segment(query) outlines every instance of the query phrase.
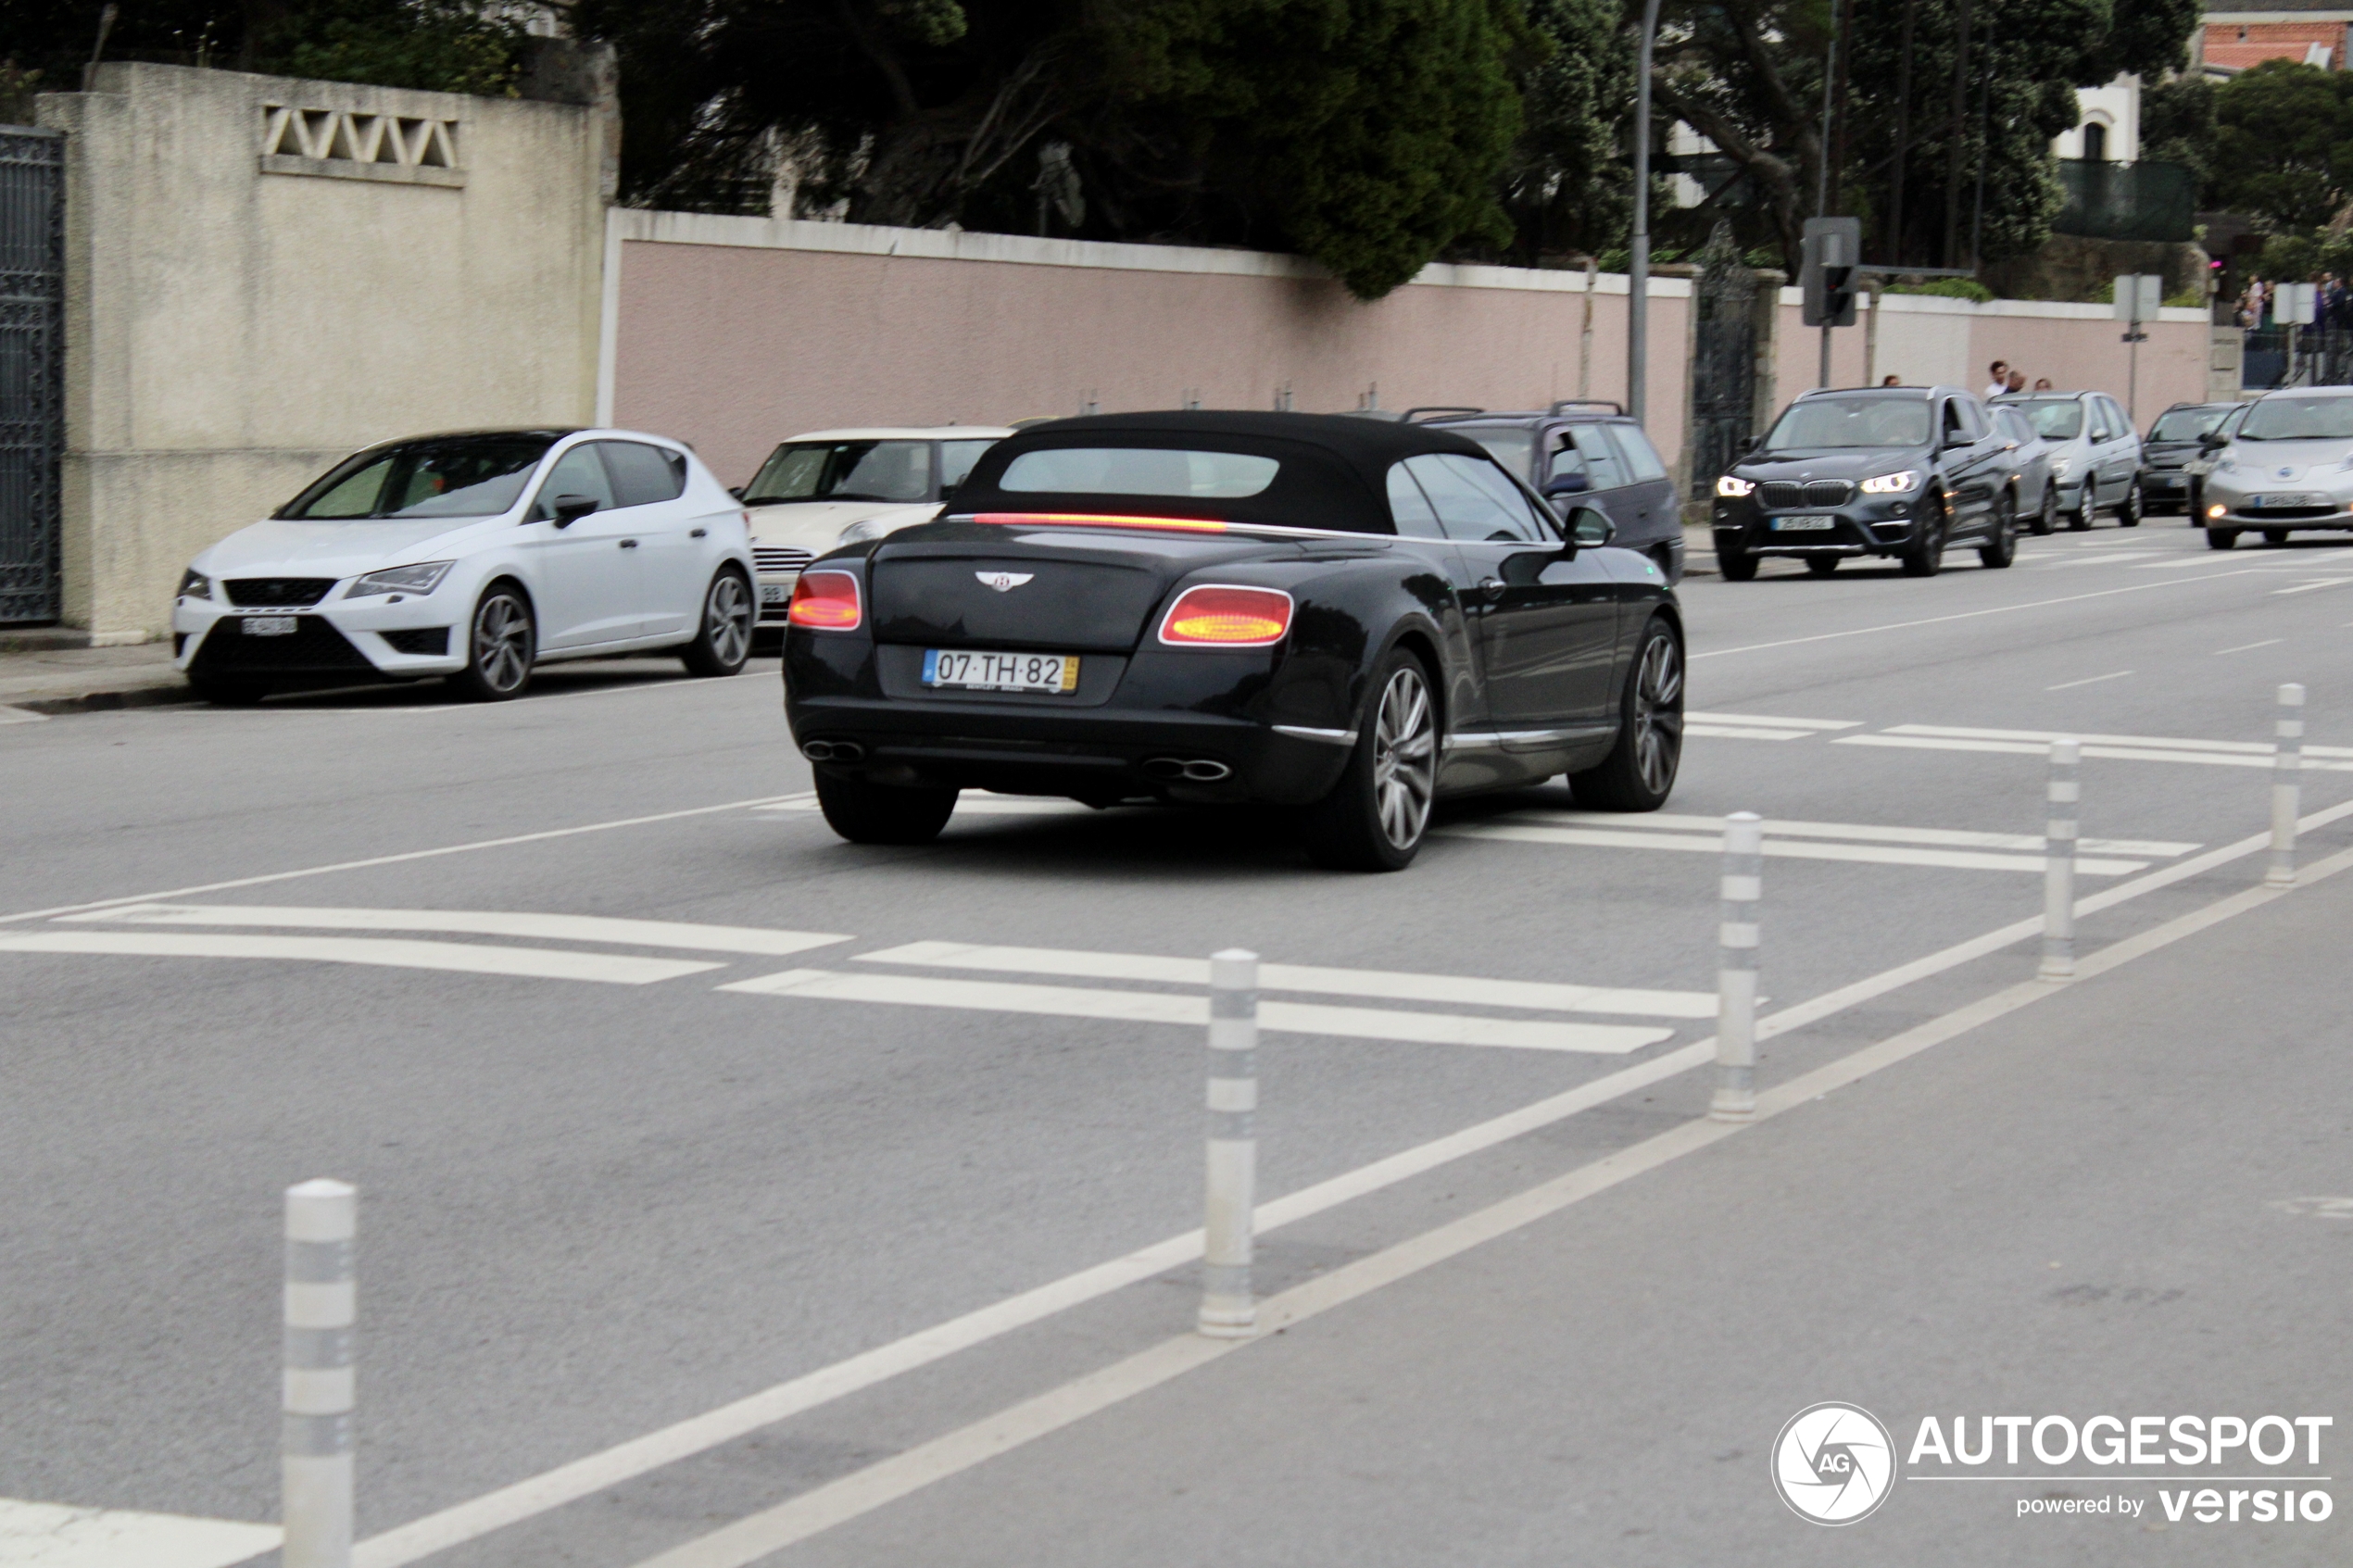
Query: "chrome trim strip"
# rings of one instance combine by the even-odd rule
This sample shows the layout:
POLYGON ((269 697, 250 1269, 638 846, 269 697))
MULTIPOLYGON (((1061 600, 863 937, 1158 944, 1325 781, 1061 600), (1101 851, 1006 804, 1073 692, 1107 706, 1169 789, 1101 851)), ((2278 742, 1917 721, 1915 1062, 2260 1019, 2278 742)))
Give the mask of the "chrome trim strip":
POLYGON ((1556 729, 1498 732, 1473 732, 1458 733, 1447 738, 1444 750, 1481 750, 1514 746, 1534 746, 1599 737, 1616 733, 1617 725, 1604 723, 1556 729))
POLYGON ((1343 730, 1277 724, 1270 726, 1275 733, 1296 738, 1343 746, 1353 746, 1358 742, 1359 731, 1353 729, 1343 730))

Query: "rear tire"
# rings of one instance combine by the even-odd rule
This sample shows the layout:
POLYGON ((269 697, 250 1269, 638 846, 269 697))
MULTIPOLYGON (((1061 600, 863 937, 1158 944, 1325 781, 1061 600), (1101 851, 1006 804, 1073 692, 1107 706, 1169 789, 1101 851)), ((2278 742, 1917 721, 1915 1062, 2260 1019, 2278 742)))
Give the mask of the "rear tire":
POLYGON ((191 674, 187 677, 190 687, 197 697, 210 705, 227 707, 248 707, 258 705, 269 695, 271 688, 266 681, 250 678, 191 674))
POLYGON ((1719 547, 1717 556, 1719 572, 1726 581, 1743 583, 1753 581, 1757 574, 1758 562, 1756 558, 1743 551, 1735 550, 1728 551, 1719 547))
POLYGON ((2080 491, 2078 504, 2070 516, 2068 526, 2070 531, 2090 531, 2094 526, 2095 518, 2095 487, 2088 478, 2080 491))
POLYGON ((2058 511, 2057 486, 2046 481, 2040 508, 2029 525, 2030 532, 2038 536, 2047 536, 2056 530, 2058 511))
POLYGON ((1834 574, 1840 563, 1840 558, 1832 556, 1808 557, 1805 558, 1805 566, 1810 575, 1818 578, 1826 578, 1834 574))
POLYGON ((1419 658, 1401 647, 1390 652, 1376 671, 1358 725, 1359 736, 1344 772, 1329 795, 1305 810, 1305 841, 1310 859, 1325 869, 1393 872, 1411 864, 1425 834, 1434 798, 1440 728, 1428 673, 1419 658))
POLYGON ((476 701, 505 701, 519 696, 528 687, 535 657, 535 632, 529 602, 519 586, 510 582, 500 582, 488 588, 478 602, 467 628, 468 666, 448 679, 452 687, 462 696, 476 701))
POLYGON ((1919 537, 1899 557, 1904 575, 1915 577, 1932 577, 1940 571, 1948 522, 1942 508, 1938 507, 1923 518, 1919 537))
POLYGON ((715 575, 707 592, 696 640, 681 650, 681 659, 690 675, 712 678, 732 676, 741 671, 749 658, 756 612, 752 591, 737 571, 724 568, 715 575))
POLYGON ((2208 547, 2217 550, 2229 550, 2234 548, 2237 543, 2239 531, 2234 529, 2208 527, 2205 531, 2208 547))
POLYGON ((883 785, 819 770, 814 774, 815 789, 823 814, 837 834, 851 843, 902 846, 923 845, 935 840, 953 812, 959 795, 958 789, 883 785))
POLYGON ((1997 506, 1994 521, 1994 531, 1988 542, 1977 550, 1982 565, 1987 569, 2006 569, 2014 562, 2016 552, 2015 507, 2013 499, 2006 495, 1997 506))
POLYGON ((1656 811, 1669 797, 1679 771, 1683 728, 1684 662, 1682 646, 1672 626, 1664 617, 1655 616, 1643 630, 1621 699, 1620 724, 1617 745, 1600 765, 1567 777, 1577 805, 1591 809, 1626 812, 1656 811))

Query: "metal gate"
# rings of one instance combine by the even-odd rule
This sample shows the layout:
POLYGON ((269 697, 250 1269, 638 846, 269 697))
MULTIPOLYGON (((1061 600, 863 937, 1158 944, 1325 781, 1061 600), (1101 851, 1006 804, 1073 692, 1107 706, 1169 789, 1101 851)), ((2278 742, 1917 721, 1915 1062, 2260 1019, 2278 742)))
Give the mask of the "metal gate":
POLYGON ((63 448, 63 134, 13 126, 0 128, 0 625, 57 621, 60 613, 60 475, 63 448))
POLYGON ((1737 460, 1753 430, 1755 384, 1755 275, 1736 249, 1729 224, 1718 223, 1699 258, 1702 270, 1695 287, 1695 357, 1692 370, 1691 498, 1702 502, 1712 495, 1716 479, 1737 460))

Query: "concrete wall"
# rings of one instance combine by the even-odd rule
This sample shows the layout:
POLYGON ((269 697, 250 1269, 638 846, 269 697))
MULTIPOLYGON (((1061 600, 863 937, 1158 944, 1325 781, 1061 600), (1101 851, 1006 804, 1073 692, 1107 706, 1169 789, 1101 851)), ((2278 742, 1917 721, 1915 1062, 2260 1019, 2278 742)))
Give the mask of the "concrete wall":
MULTIPOLYGON (((1384 408, 1443 403, 1520 409, 1575 395, 1625 398, 1627 279, 1604 274, 1592 294, 1591 350, 1585 349, 1586 284, 1582 273, 1436 265, 1383 300, 1365 305, 1301 259, 1251 252, 1106 244, 615 209, 608 236, 606 406, 614 422, 689 439, 729 483, 745 481, 776 442, 807 430, 865 424, 994 423, 1031 416, 1176 408, 1189 395, 1213 408, 1271 408, 1284 387, 1300 411, 1353 409, 1374 386, 1384 408)), ((1691 283, 1663 277, 1653 282, 1648 432, 1670 461, 1683 446, 1691 283)))
MULTIPOLYGON (((2030 389, 2036 377, 2049 377, 2060 390, 2100 390, 2136 408, 2143 428, 2170 403, 2208 399, 2210 336, 2206 312, 2196 308, 2163 309, 2139 350, 2136 399, 2122 325, 2108 307, 2005 299, 1981 304, 1926 295, 1886 295, 1879 302, 1874 350, 1870 296, 1859 302, 1857 325, 1833 332, 1832 384, 1868 385, 1893 372, 1906 384, 1953 384, 1982 392, 1990 362, 2000 358, 2026 373, 2030 389)), ((1802 325, 1800 290, 1780 290, 1779 389, 1783 404, 1816 384, 1819 332, 1802 325)))
POLYGON ((40 123, 68 132, 68 455, 65 483, 66 620, 110 641, 160 633, 180 572, 195 550, 262 516, 351 448, 404 434, 484 424, 587 421, 594 413, 605 166, 610 118, 571 105, 438 94, 145 64, 105 64, 86 92, 42 96, 40 123))

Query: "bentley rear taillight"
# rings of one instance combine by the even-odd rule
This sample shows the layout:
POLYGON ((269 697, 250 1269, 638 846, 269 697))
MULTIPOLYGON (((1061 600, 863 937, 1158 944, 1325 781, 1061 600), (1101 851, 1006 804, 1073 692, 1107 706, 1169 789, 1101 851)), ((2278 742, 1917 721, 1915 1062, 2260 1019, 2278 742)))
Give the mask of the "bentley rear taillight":
POLYGON ((851 631, 862 623, 862 605, 857 576, 848 571, 828 570, 803 571, 795 584, 788 609, 789 625, 817 630, 851 631))
POLYGON ((1170 645, 1239 647, 1266 646, 1285 637, 1294 609, 1291 596, 1280 590, 1236 585, 1199 585, 1187 590, 1169 609, 1160 630, 1160 641, 1170 645))

